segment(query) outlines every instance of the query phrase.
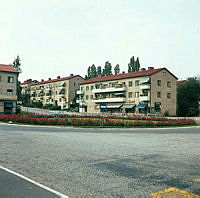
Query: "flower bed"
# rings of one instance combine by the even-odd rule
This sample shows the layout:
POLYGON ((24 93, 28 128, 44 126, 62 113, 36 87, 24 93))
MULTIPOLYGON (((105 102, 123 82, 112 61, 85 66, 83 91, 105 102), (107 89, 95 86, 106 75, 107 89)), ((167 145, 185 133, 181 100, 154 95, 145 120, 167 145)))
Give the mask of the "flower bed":
POLYGON ((172 126, 191 125, 195 125, 196 123, 194 120, 190 119, 171 119, 155 117, 153 118, 137 116, 129 117, 123 118, 125 117, 109 116, 103 116, 95 117, 87 116, 87 120, 86 117, 76 116, 72 115, 68 116, 63 116, 57 117, 46 115, 27 114, 21 115, 10 114, 10 115, 1 114, 0 117, 0 121, 4 121, 8 122, 11 121, 17 123, 33 124, 46 125, 53 125, 74 126, 83 127, 83 126, 87 127, 91 126, 92 127, 138 127, 136 126, 143 127, 147 127, 168 126, 172 126))

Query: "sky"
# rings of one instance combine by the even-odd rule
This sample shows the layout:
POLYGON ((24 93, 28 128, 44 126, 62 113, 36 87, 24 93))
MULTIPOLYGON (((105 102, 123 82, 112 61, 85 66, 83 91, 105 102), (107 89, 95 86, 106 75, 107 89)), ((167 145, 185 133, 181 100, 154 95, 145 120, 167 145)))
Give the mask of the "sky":
POLYGON ((139 57, 141 67, 165 67, 180 79, 200 75, 200 0, 95 0, 0 0, 0 64, 11 64, 18 54, 21 59, 21 65, 22 72, 18 80, 23 81, 30 78, 38 80, 44 79, 69 76, 71 74, 78 74, 84 77, 87 72, 87 68, 93 64, 104 67, 106 61, 108 61, 114 66, 119 63, 121 71, 128 71, 128 64, 132 56, 139 57))

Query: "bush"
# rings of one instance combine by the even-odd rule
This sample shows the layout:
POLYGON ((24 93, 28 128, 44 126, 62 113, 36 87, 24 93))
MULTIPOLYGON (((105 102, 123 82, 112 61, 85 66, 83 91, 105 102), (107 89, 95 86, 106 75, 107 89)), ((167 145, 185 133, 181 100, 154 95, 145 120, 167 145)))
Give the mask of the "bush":
MULTIPOLYGON (((25 114, 21 114, 17 115, 13 114, 5 115, 7 114, 1 114, 0 116, 0 120, 3 121, 12 121, 18 123, 38 124, 43 125, 55 125, 76 126, 87 126, 108 127, 127 127, 144 126, 148 127, 165 126, 170 126, 189 125, 193 125, 197 122, 191 119, 164 119, 157 121, 153 120, 142 120, 137 119, 133 120, 121 119, 111 119, 107 117, 101 118, 95 118, 97 119, 89 118, 87 119, 79 117, 71 116, 60 118, 56 118, 50 115, 45 115, 25 114)), ((156 119, 158 120, 158 118, 154 118, 156 119)))

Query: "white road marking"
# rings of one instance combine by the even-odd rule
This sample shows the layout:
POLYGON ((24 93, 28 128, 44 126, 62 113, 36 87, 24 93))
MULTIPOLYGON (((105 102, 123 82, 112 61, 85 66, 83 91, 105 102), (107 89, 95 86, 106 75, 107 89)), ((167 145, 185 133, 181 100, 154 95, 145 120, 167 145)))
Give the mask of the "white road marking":
POLYGON ((48 191, 53 193, 53 194, 57 195, 61 198, 69 198, 69 197, 61 193, 46 186, 37 182, 22 175, 16 172, 1 166, 0 165, 0 169, 1 169, 10 173, 23 179, 37 186, 39 186, 39 187, 44 189, 48 191))

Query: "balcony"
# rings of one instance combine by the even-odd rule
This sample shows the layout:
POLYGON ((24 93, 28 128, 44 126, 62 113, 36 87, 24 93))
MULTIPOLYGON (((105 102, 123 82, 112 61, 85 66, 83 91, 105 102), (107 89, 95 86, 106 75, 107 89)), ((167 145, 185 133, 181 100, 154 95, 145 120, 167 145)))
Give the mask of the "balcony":
POLYGON ((0 100, 17 100, 17 96, 15 95, 0 95, 0 100))
POLYGON ((97 99, 93 99, 92 102, 98 103, 102 103, 117 102, 125 102, 126 100, 126 98, 124 97, 115 97, 111 98, 107 98, 97 99))
POLYGON ((110 87, 106 88, 94 89, 91 91, 94 93, 102 93, 111 92, 115 92, 126 91, 126 87, 124 86, 122 87, 110 87))
POLYGON ((144 84, 142 85, 140 85, 140 89, 150 89, 150 84, 145 84, 147 85, 144 84))
POLYGON ((150 101, 150 96, 146 96, 140 95, 139 100, 140 101, 150 101))
POLYGON ((83 95, 84 93, 84 91, 82 90, 77 90, 77 95, 83 95))

